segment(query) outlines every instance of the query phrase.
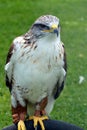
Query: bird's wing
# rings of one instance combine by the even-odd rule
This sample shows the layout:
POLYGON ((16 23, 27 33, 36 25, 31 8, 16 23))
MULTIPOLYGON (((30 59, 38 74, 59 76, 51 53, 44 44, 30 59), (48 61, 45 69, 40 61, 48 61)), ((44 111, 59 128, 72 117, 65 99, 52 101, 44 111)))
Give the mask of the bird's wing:
POLYGON ((11 92, 12 87, 13 73, 14 59, 14 55, 17 50, 18 49, 19 49, 22 42, 20 41, 23 41, 23 37, 19 37, 15 38, 8 52, 6 62, 5 68, 6 78, 6 85, 9 89, 11 92))
MULTIPOLYGON (((60 94, 64 87, 64 85, 66 74, 65 75, 64 78, 61 84, 60 85, 60 80, 59 78, 56 84, 53 92, 54 98, 54 99, 58 98, 60 94)), ((64 59, 63 58, 64 64, 63 68, 65 72, 66 73, 67 71, 67 66, 66 55, 64 45, 62 42, 63 55, 64 59)))

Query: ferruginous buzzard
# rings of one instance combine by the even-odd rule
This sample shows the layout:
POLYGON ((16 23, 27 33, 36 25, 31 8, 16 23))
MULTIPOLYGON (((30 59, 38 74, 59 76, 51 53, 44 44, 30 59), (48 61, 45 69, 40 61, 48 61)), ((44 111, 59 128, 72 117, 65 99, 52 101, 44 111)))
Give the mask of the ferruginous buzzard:
POLYGON ((25 115, 27 114, 29 115, 30 119, 32 119, 30 116, 34 115, 34 117, 32 118, 38 117, 42 117, 44 115, 49 115, 54 105, 55 99, 57 99, 59 96, 64 87, 64 85, 66 74, 67 68, 66 61, 66 57, 64 48, 64 44, 62 42, 60 36, 60 25, 59 20, 57 17, 50 15, 45 15, 38 18, 31 27, 29 31, 25 34, 14 39, 8 53, 5 67, 6 75, 6 84, 9 88, 11 95, 11 100, 12 110, 13 120, 16 124, 19 120, 25 120, 25 115))

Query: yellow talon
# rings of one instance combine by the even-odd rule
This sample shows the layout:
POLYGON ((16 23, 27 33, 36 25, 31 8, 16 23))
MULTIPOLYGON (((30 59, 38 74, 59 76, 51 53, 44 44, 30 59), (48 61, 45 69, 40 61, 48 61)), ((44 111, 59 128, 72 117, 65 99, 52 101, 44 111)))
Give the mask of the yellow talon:
POLYGON ((26 128, 24 123, 21 119, 18 123, 18 130, 26 130, 26 128))
POLYGON ((34 122, 34 128, 36 128, 38 124, 39 123, 42 129, 43 130, 45 130, 44 123, 43 125, 43 120, 47 120, 49 118, 46 116, 39 117, 33 116, 29 117, 29 120, 33 120, 34 122))

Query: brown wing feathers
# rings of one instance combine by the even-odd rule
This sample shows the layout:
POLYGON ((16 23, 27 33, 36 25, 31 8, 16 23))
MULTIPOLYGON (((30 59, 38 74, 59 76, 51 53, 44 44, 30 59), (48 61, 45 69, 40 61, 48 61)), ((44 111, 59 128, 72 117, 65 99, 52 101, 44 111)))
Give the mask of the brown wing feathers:
MULTIPOLYGON (((65 79, 61 84, 60 86, 59 84, 59 80, 58 80, 55 86, 54 93, 53 91, 54 95, 54 99, 58 98, 60 94, 64 87, 64 85, 65 79)), ((64 45, 62 45, 64 50, 64 69, 67 73, 67 68, 66 55, 64 47, 64 45)), ((65 75, 65 77, 66 77, 66 76, 65 75)))
MULTIPOLYGON (((7 55, 6 64, 9 63, 11 58, 14 46, 14 44, 12 44, 7 55)), ((7 88, 8 86, 11 93, 12 85, 12 81, 9 81, 9 79, 7 75, 6 73, 5 79, 7 88)))

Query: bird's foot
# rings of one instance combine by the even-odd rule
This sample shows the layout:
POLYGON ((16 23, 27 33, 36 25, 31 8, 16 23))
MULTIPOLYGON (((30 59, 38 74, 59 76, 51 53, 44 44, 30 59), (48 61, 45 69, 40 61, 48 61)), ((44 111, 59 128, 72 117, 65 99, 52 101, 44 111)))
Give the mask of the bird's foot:
POLYGON ((26 128, 23 120, 20 120, 18 123, 18 130, 26 130, 26 128))
POLYGON ((30 119, 28 120, 33 120, 34 122, 34 126, 35 130, 37 130, 37 126, 39 122, 40 125, 42 130, 45 130, 44 123, 43 125, 43 120, 47 120, 49 118, 46 116, 32 116, 28 118, 30 119))

